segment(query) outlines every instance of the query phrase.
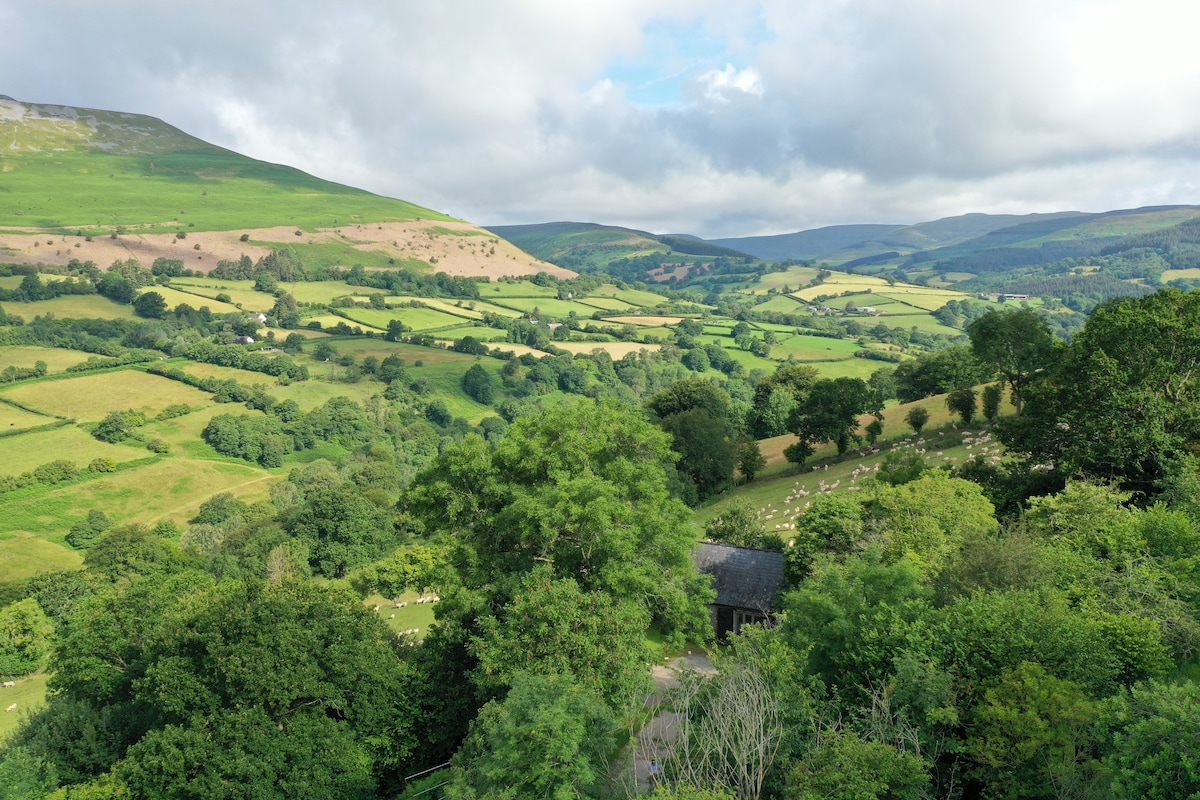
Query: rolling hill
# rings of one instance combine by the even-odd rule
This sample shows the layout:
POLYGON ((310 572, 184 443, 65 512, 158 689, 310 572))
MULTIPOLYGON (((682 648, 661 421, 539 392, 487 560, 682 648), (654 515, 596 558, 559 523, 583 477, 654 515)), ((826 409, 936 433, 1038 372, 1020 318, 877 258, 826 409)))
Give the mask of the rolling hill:
POLYGON ((284 246, 300 252, 308 263, 373 267, 400 266, 460 275, 496 276, 567 272, 536 260, 481 228, 417 205, 321 179, 290 167, 258 161, 203 141, 155 118, 129 113, 25 103, 0 95, 0 136, 7 144, 0 154, 0 261, 65 265, 73 257, 106 266, 113 261, 133 257, 148 264, 158 257, 185 258, 192 269, 210 270, 219 259, 256 258, 284 246))
POLYGON ((491 226, 487 230, 509 241, 538 258, 579 272, 604 271, 614 274, 620 272, 619 262, 651 256, 664 263, 685 264, 694 262, 698 258, 717 258, 750 259, 748 253, 692 236, 666 234, 658 235, 639 230, 593 223, 552 222, 529 225, 491 226))

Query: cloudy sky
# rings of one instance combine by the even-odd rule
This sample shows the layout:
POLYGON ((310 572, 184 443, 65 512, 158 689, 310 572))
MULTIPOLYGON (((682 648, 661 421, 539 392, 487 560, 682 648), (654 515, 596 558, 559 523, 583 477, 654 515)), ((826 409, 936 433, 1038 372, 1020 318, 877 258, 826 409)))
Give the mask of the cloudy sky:
POLYGON ((969 212, 1097 211, 1167 203, 1200 203, 1200 60, 1194 55, 1200 5, 1188 0, 429 0, 237 0, 183 4, 129 0, 0 0, 0 93, 26 100, 151 114, 216 144, 489 225, 574 219, 714 237, 783 233, 831 224, 863 222, 907 223, 969 212))

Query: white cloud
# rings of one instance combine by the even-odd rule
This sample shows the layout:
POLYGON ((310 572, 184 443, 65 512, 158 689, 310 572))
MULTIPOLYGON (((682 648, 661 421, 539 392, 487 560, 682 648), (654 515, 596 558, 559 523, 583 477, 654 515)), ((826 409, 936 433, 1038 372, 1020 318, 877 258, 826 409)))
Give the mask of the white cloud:
POLYGON ((170 8, 144 0, 50 0, 0 6, 6 45, 0 52, 1 92, 22 99, 150 113, 217 144, 487 223, 590 220, 714 236, 775 233, 840 222, 902 222, 971 211, 1101 210, 1147 203, 1196 202, 1200 171, 1200 67, 1189 46, 1200 12, 1174 0, 1020 0, 987 4, 934 0, 649 0, 410 3, 370 0, 356 3, 219 0, 170 8), (639 106, 639 86, 625 86, 607 73, 613 63, 645 65, 644 74, 679 87, 677 102, 639 106), (64 18, 71 20, 69 38, 57 39, 64 18))
POLYGON ((762 77, 752 66, 738 71, 731 63, 721 70, 710 70, 702 74, 699 79, 706 99, 719 102, 726 102, 732 92, 762 97, 763 93, 762 77))

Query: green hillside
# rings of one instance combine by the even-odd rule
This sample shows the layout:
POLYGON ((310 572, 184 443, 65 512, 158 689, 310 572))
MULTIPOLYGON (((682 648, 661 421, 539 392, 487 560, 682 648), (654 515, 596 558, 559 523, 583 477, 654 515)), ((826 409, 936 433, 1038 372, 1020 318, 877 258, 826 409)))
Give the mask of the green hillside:
POLYGON ((28 105, 0 99, 0 138, 10 144, 0 151, 0 226, 76 229, 105 233, 116 229, 182 225, 202 230, 233 230, 287 225, 308 229, 368 222, 450 218, 429 209, 317 178, 290 167, 258 161, 201 141, 155 118, 89 109, 28 105))
POLYGON ((600 272, 638 279, 636 274, 624 268, 624 264, 650 258, 659 263, 683 266, 699 259, 726 258, 747 259, 746 253, 691 236, 666 234, 658 235, 632 229, 591 223, 553 222, 528 225, 493 226, 488 229, 542 260, 579 272, 600 272))

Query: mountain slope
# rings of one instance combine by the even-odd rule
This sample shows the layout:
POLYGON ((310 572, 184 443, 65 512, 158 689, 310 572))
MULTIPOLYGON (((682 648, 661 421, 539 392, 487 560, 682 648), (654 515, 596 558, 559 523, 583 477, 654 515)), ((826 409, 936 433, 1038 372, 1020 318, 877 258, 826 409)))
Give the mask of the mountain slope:
POLYGON ((709 241, 686 235, 658 235, 639 230, 593 223, 553 222, 527 225, 492 226, 487 229, 538 258, 578 271, 609 270, 614 262, 648 256, 660 257, 663 261, 682 263, 693 261, 694 257, 711 258, 722 257, 744 259, 746 254, 709 241))
POLYGON ((1026 223, 1074 218, 1082 215, 1080 211, 1046 214, 1014 215, 994 215, 973 213, 910 225, 861 224, 832 226, 776 236, 713 239, 714 244, 737 249, 768 260, 828 260, 840 262, 891 251, 914 252, 966 242, 995 231, 1026 223))
POLYGON ((204 142, 158 119, 135 114, 27 103, 0 97, 0 259, 18 262, 64 263, 71 258, 91 259, 104 266, 118 258, 186 257, 201 269, 214 266, 217 259, 261 255, 284 245, 305 250, 308 258, 327 264, 422 267, 460 274, 496 275, 556 271, 475 226, 420 206, 318 178, 293 168, 255 160, 204 142))

